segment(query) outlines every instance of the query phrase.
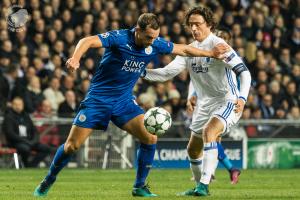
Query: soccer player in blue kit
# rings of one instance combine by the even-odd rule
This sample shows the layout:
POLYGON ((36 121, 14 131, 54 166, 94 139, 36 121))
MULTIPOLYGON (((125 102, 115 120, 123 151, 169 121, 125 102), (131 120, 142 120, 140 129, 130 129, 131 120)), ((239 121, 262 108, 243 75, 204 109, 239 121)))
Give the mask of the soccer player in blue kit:
POLYGON ((157 140, 157 136, 150 133, 146 130, 143 123, 144 115, 144 111, 138 106, 133 97, 132 91, 135 84, 146 67, 158 54, 171 54, 186 56, 200 56, 220 58, 229 49, 227 45, 220 45, 211 51, 205 51, 186 45, 171 43, 159 37, 160 28, 159 21, 156 15, 149 13, 144 13, 139 18, 136 27, 131 30, 116 30, 84 38, 80 40, 76 47, 72 57, 66 63, 68 68, 72 70, 78 69, 80 59, 85 52, 90 48, 97 48, 101 47, 105 48, 105 53, 100 63, 97 68, 86 97, 81 103, 79 110, 74 120, 68 137, 65 143, 59 147, 53 160, 47 175, 34 191, 34 196, 40 197, 46 196, 50 188, 56 180, 56 176, 67 164, 73 154, 89 136, 94 129, 106 130, 110 120, 120 128, 126 131, 138 139, 141 143, 137 157, 137 172, 132 195, 134 196, 151 197, 157 195, 150 192, 145 182, 152 164, 156 147, 157 140))

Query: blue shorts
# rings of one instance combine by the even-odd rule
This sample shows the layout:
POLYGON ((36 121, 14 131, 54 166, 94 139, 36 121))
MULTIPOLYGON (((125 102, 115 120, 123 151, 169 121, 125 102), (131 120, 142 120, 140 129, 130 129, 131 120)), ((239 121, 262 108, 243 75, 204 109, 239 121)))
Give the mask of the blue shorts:
POLYGON ((144 113, 143 109, 137 104, 133 98, 120 99, 113 101, 107 101, 103 96, 101 100, 101 98, 94 99, 90 98, 85 99, 80 105, 79 110, 73 122, 74 125, 81 127, 95 129, 106 130, 108 126, 110 120, 117 126, 120 128, 124 125, 129 121, 139 115, 144 113))

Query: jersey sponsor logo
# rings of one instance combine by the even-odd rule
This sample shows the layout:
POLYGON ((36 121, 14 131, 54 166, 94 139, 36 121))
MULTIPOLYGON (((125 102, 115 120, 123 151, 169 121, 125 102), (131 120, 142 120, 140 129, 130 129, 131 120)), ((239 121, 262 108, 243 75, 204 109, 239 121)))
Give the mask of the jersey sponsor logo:
POLYGON ((80 122, 82 122, 86 121, 86 115, 82 114, 80 114, 79 119, 80 122))
POLYGON ((122 68, 120 69, 128 72, 138 73, 141 73, 142 68, 145 66, 145 62, 142 62, 130 60, 125 60, 125 61, 122 68))
POLYGON ((192 68, 193 72, 198 73, 207 73, 208 71, 208 67, 204 67, 201 65, 197 65, 196 63, 192 63, 192 68))
POLYGON ((103 38, 107 38, 110 34, 108 32, 100 34, 101 37, 103 38))
POLYGON ((149 55, 151 54, 153 50, 152 46, 148 46, 150 47, 145 48, 145 52, 148 56, 149 55))

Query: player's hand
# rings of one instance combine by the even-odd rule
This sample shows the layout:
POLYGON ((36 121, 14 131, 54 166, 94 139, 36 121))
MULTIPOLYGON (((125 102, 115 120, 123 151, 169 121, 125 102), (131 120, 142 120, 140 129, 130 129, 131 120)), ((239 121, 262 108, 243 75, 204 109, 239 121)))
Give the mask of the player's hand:
POLYGON ((235 113, 239 113, 243 111, 245 105, 245 101, 239 98, 236 102, 235 105, 234 113, 235 111, 235 113))
POLYGON ((80 65, 79 60, 73 57, 72 57, 68 59, 66 63, 67 68, 71 70, 72 72, 77 70, 78 69, 80 65))
POLYGON ((225 57, 225 53, 229 51, 230 51, 230 46, 225 43, 223 43, 216 45, 212 50, 212 57, 219 59, 224 59, 225 57))
POLYGON ((196 105, 197 97, 198 96, 193 96, 189 99, 188 100, 186 104, 187 110, 187 112, 190 114, 192 114, 196 105))

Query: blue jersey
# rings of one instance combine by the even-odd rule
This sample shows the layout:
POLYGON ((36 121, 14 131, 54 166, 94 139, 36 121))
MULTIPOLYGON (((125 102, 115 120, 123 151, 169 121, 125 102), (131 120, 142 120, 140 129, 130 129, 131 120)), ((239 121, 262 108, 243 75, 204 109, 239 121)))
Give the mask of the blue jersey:
POLYGON ((105 51, 102 61, 99 64, 93 78, 87 95, 85 99, 81 104, 73 123, 74 124, 80 127, 106 130, 110 120, 120 128, 130 120, 144 112, 136 103, 133 99, 132 91, 136 82, 150 61, 156 58, 157 54, 168 54, 172 52, 173 48, 173 44, 161 38, 157 38, 152 45, 146 48, 142 48, 135 45, 134 29, 132 30, 117 30, 97 35, 101 41, 105 51))
POLYGON ((157 38, 152 45, 146 48, 136 46, 134 37, 135 29, 130 30, 117 30, 108 32, 101 34, 97 34, 102 43, 102 45, 105 49, 104 55, 96 70, 87 96, 109 96, 112 98, 116 97, 129 96, 131 97, 133 88, 136 82, 151 60, 155 59, 158 54, 168 54, 172 52, 173 48, 173 43, 167 41, 161 38, 157 38))

